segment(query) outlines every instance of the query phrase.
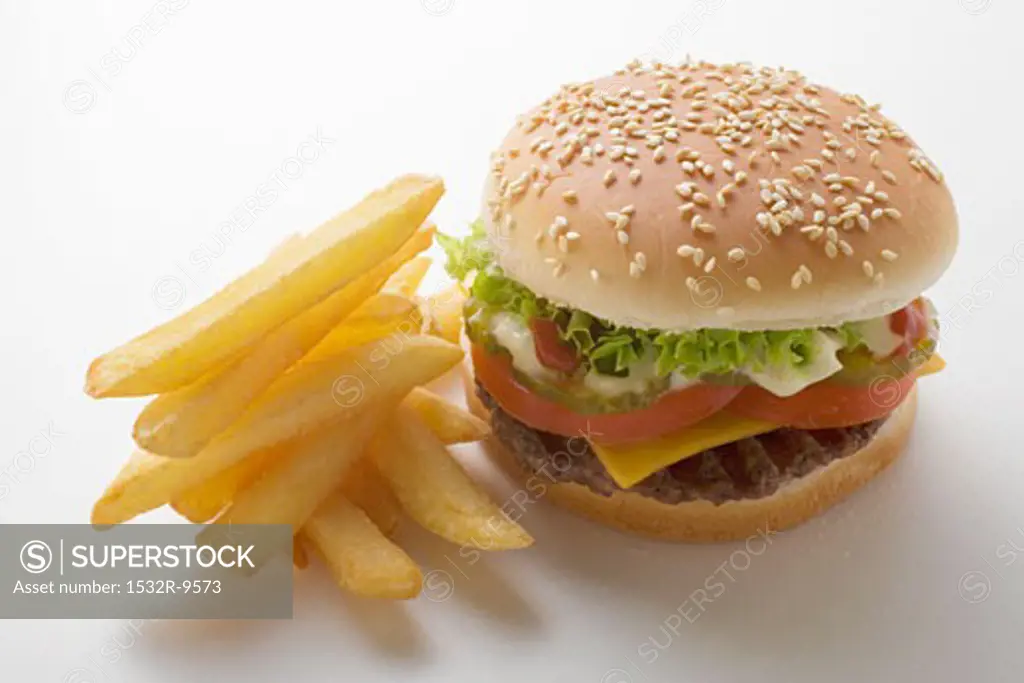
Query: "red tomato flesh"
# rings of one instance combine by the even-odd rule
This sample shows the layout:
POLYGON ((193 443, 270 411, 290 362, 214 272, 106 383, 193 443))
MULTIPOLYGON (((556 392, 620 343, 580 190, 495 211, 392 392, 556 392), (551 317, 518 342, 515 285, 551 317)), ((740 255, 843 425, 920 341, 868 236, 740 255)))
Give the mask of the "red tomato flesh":
POLYGON ((728 406, 728 412, 740 416, 802 429, 819 429, 849 427, 880 418, 892 412, 907 397, 915 381, 914 374, 886 375, 876 376, 869 384, 862 386, 844 385, 826 380, 812 385, 789 397, 779 397, 756 385, 747 386, 728 406))
POLYGON ((584 414, 575 412, 556 401, 540 396, 518 382, 512 372, 509 358, 502 354, 491 354, 475 344, 471 349, 476 378, 503 409, 524 423, 538 430, 570 437, 579 436, 602 443, 619 443, 648 440, 692 425, 717 412, 736 397, 742 388, 738 386, 699 384, 663 395, 647 408, 621 413, 584 414))
POLYGON ((561 339, 558 326, 553 320, 547 319, 535 318, 530 321, 529 326, 532 332, 535 350, 538 360, 544 366, 554 370, 568 374, 572 374, 580 366, 580 360, 573 346, 561 339))
POLYGON ((923 299, 919 298, 890 316, 890 329, 893 333, 904 337, 904 342, 893 352, 892 356, 906 356, 928 335, 928 317, 926 305, 923 299))

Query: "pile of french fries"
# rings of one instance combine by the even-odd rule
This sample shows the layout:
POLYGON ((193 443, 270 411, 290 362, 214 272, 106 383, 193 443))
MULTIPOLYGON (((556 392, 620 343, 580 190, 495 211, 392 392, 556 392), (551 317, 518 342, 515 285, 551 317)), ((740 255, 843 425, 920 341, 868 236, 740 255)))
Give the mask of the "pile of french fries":
POLYGON ((288 238, 267 260, 191 310, 96 359, 88 370, 86 392, 97 398, 156 395, 139 416, 132 433, 138 448, 94 506, 91 520, 100 526, 121 523, 166 504, 192 522, 220 524, 289 524, 295 533, 294 561, 304 568, 310 549, 322 558, 342 588, 366 596, 400 599, 417 596, 423 580, 419 566, 391 540, 402 513, 431 532, 454 543, 492 550, 522 548, 533 543, 528 533, 506 517, 451 456, 445 445, 483 439, 488 425, 421 386, 451 370, 464 355, 459 345, 461 291, 458 285, 427 299, 415 294, 431 260, 420 254, 431 245, 435 229, 426 219, 445 189, 437 177, 402 176, 307 235, 288 238))

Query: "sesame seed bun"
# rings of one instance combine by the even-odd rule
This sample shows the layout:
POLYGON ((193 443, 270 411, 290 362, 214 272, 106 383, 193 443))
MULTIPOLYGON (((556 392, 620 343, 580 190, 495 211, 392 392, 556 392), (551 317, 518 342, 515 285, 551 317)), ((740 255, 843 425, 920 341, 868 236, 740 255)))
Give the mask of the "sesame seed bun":
MULTIPOLYGON (((716 542, 745 539, 761 532, 773 532, 792 528, 831 508, 875 478, 905 451, 916 415, 917 391, 915 386, 867 444, 857 452, 842 458, 788 483, 767 497, 715 504, 706 500, 668 504, 631 491, 619 490, 605 497, 577 483, 544 481, 545 500, 602 524, 628 532, 664 540, 694 542, 716 542)), ((484 444, 489 455, 511 476, 527 485, 532 475, 523 468, 522 462, 492 435, 484 444)), ((490 419, 490 413, 473 390, 472 372, 465 373, 467 403, 472 413, 483 419, 490 419)))
POLYGON ((548 299, 627 326, 664 329, 727 328, 753 330, 821 326, 882 315, 902 307, 933 283, 948 266, 957 244, 957 219, 951 195, 937 167, 896 124, 859 97, 812 84, 796 72, 737 65, 687 64, 680 66, 634 64, 607 77, 563 87, 552 97, 520 117, 493 157, 482 212, 501 265, 508 275, 548 299))

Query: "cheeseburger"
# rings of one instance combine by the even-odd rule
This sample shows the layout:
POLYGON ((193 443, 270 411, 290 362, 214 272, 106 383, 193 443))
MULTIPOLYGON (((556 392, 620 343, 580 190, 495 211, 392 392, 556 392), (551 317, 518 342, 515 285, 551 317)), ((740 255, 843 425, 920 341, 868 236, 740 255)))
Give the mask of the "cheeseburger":
POLYGON ((481 216, 466 239, 443 238, 450 273, 469 287, 464 317, 472 362, 470 404, 493 425, 495 452, 512 472, 544 484, 545 498, 609 525, 665 539, 709 541, 743 538, 762 529, 787 529, 829 508, 876 476, 903 452, 914 420, 917 378, 941 370, 934 309, 920 294, 945 271, 958 244, 955 208, 941 172, 906 132, 863 98, 810 82, 799 72, 740 64, 634 64, 605 78, 568 85, 520 118, 492 157, 481 216))

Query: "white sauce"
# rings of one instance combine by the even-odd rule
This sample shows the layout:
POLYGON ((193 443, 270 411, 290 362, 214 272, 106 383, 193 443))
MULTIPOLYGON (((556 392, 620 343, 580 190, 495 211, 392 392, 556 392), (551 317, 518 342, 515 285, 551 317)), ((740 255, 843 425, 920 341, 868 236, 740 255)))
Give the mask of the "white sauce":
POLYGON ((517 316, 506 313, 497 313, 492 315, 489 321, 489 330, 499 344, 510 352, 512 359, 512 365, 518 370, 532 377, 541 379, 553 377, 555 373, 541 364, 537 357, 532 333, 528 326, 517 316))
POLYGON ((841 342, 830 335, 820 331, 814 333, 812 343, 820 349, 815 359, 808 365, 798 371, 790 366, 768 366, 759 371, 748 369, 743 373, 757 384, 774 394, 781 397, 792 396, 808 386, 827 378, 843 368, 836 355, 843 346, 841 342))
MULTIPOLYGON (((499 344, 510 352, 513 367, 527 375, 539 379, 551 379, 558 376, 556 372, 542 365, 537 358, 532 331, 519 317, 508 313, 496 313, 491 316, 489 323, 489 330, 499 344)), ((650 358, 631 365, 629 375, 625 377, 618 377, 602 374, 591 369, 583 378, 583 385, 592 392, 609 398, 631 393, 641 394, 647 391, 651 383, 658 379, 655 361, 650 358)), ((692 382, 675 373, 671 379, 673 389, 683 388, 692 382)))
POLYGON ((583 383, 588 389, 603 396, 612 397, 629 393, 641 394, 646 392, 651 382, 657 379, 656 366, 653 360, 641 360, 629 366, 629 374, 625 378, 602 374, 591 369, 584 377, 583 383))
POLYGON ((903 342, 903 337, 892 332, 890 328, 890 315, 880 317, 855 323, 851 326, 862 336, 863 343, 875 357, 884 358, 892 354, 903 342))

